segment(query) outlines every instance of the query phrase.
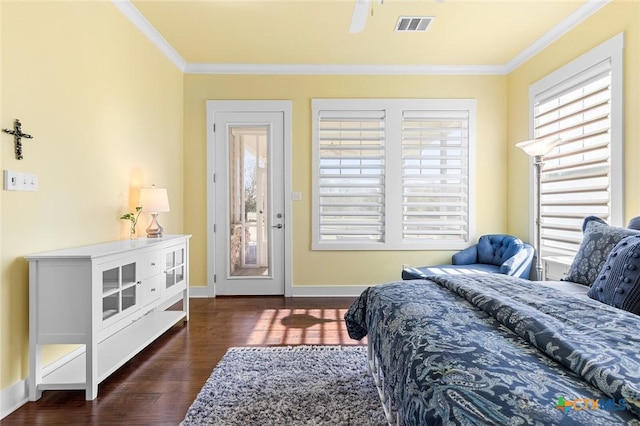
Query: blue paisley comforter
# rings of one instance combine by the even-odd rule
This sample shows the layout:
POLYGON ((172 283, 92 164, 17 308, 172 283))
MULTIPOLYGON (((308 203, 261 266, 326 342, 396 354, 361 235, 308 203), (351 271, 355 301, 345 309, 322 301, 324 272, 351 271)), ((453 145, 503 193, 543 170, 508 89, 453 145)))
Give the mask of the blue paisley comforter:
POLYGON ((424 280, 404 281, 367 288, 344 315, 350 337, 358 340, 367 335, 376 350, 384 377, 385 390, 404 425, 475 424, 515 425, 606 425, 619 424, 640 425, 640 317, 593 300, 585 296, 565 294, 526 280, 496 274, 492 275, 442 276, 424 280))

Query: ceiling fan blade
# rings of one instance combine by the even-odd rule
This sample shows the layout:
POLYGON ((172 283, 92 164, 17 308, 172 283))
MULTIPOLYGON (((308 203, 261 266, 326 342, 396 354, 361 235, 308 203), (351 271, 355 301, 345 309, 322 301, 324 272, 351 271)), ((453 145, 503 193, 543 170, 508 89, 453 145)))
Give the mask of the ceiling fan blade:
POLYGON ((355 0, 355 3, 352 15, 352 18, 349 33, 358 33, 364 30, 370 8, 371 0, 355 0))

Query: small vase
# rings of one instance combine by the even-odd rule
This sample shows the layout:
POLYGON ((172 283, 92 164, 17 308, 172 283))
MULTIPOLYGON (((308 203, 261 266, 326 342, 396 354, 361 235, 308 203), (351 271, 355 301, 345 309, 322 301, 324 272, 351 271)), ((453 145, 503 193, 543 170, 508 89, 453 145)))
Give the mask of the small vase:
POLYGON ((131 228, 129 236, 130 236, 130 240, 137 240, 137 234, 135 228, 131 228))

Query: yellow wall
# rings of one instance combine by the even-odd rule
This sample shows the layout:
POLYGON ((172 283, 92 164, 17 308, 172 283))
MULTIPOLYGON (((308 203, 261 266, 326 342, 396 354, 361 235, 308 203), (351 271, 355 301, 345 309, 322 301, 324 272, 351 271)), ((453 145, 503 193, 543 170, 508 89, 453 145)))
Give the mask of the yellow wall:
POLYGON ((275 76, 185 75, 184 95, 185 99, 185 232, 193 234, 191 257, 191 286, 206 285, 206 122, 205 105, 207 100, 242 99, 291 99, 293 104, 292 148, 293 166, 293 191, 302 193, 302 200, 293 202, 293 285, 354 285, 378 283, 398 279, 403 263, 417 265, 447 261, 452 252, 394 251, 327 252, 311 250, 311 214, 312 186, 311 167, 312 147, 311 100, 315 98, 477 98, 477 148, 476 152, 477 234, 506 231, 506 98, 506 76, 275 76))
POLYGON ((630 218, 640 215, 640 194, 635 183, 640 181, 640 169, 637 165, 640 157, 640 78, 640 1, 615 0, 513 72, 508 77, 509 112, 507 137, 509 166, 508 211, 509 232, 519 235, 527 235, 531 219, 529 213, 529 174, 525 172, 528 166, 528 157, 513 145, 518 141, 529 139, 529 106, 528 91, 531 84, 579 56, 621 32, 625 32, 624 74, 625 97, 624 101, 625 167, 625 224, 630 218))
MULTIPOLYGON (((22 257, 28 253, 126 238, 126 223, 117 218, 136 205, 139 187, 152 184, 168 188, 171 212, 160 216, 166 233, 183 232, 182 198, 183 176, 182 145, 183 77, 181 72, 169 61, 109 2, 14 2, 0 1, 0 8, 0 85, 2 92, 0 107, 0 127, 11 127, 14 119, 20 118, 24 131, 33 135, 35 139, 23 141, 24 160, 15 160, 10 136, 2 134, 0 142, 0 158, 2 169, 35 173, 39 176, 39 192, 1 192, 0 295, 0 389, 4 389, 26 377, 28 372, 28 264, 22 257)), ((144 217, 137 228, 143 233, 147 223, 144 217)))

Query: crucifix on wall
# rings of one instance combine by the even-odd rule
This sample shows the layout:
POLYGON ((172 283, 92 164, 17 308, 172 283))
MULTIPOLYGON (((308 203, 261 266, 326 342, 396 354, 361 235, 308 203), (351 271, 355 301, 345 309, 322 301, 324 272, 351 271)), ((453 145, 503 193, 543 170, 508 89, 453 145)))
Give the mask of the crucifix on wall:
POLYGON ((2 129, 3 132, 10 134, 14 136, 15 151, 16 159, 20 160, 23 159, 22 150, 22 144, 21 139, 24 138, 30 139, 34 138, 30 135, 22 132, 21 128, 21 124, 18 118, 14 122, 14 130, 6 129, 2 129))

